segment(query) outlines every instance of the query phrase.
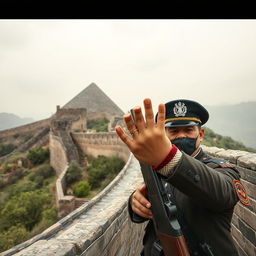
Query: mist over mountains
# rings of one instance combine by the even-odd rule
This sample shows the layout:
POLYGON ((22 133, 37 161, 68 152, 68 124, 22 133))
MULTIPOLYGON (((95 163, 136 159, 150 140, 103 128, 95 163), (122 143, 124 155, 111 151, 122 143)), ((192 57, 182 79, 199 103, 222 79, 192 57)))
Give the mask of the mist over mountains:
POLYGON ((26 124, 36 121, 34 119, 30 118, 22 118, 14 114, 10 113, 0 113, 0 130, 3 130, 12 128, 26 124))
POLYGON ((209 112, 210 117, 208 121, 205 126, 210 128, 215 132, 223 136, 229 136, 233 139, 239 142, 242 142, 245 146, 255 148, 256 150, 256 102, 255 101, 251 102, 244 102, 239 104, 229 105, 205 106, 209 112))

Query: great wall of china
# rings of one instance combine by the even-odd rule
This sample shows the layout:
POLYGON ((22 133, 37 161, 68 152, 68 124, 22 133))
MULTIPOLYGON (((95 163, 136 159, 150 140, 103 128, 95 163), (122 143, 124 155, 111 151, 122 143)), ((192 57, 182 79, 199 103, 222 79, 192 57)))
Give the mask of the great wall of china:
MULTIPOLYGON (((143 182, 138 161, 131 155, 126 147, 113 131, 102 133, 88 133, 86 129, 86 111, 73 109, 63 110, 57 108, 57 113, 51 118, 27 125, 0 132, 0 139, 11 137, 18 132, 24 134, 32 131, 39 136, 30 142, 29 146, 44 145, 49 144, 51 156, 51 163, 58 176, 56 184, 56 196, 61 219, 42 233, 25 242, 14 247, 0 254, 1 256, 18 255, 35 255, 44 256, 55 255, 64 256, 83 255, 94 256, 100 254, 104 256, 132 256, 139 255, 142 247, 142 236, 145 224, 133 224, 128 217, 127 202, 129 195, 143 182), (77 147, 81 149, 84 155, 93 155, 118 156, 125 160, 126 164, 115 179, 103 190, 96 197, 76 208, 76 198, 65 194, 65 172, 70 162, 78 158, 77 147)), ((239 202, 236 206, 232 221, 232 233, 240 256, 256 256, 256 154, 250 153, 244 151, 228 150, 212 147, 203 146, 204 150, 211 155, 225 159, 237 165, 241 175, 242 182, 246 189, 251 203, 251 207, 245 207, 239 202)))

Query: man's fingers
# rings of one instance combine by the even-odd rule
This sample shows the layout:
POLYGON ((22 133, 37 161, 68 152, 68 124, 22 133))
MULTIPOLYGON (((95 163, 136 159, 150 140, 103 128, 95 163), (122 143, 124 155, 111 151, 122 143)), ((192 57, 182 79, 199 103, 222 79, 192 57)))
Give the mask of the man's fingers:
POLYGON ((130 148, 131 148, 132 142, 131 138, 125 133, 121 127, 122 126, 116 126, 115 129, 116 132, 122 141, 130 148))
POLYGON ((147 192, 147 188, 145 184, 142 185, 142 186, 138 188, 136 192, 134 193, 133 198, 133 199, 137 201, 142 205, 148 208, 148 210, 151 206, 151 203, 147 200, 146 196, 147 192))
POLYGON ((164 128, 165 126, 165 105, 163 104, 159 104, 158 109, 157 124, 158 127, 160 128, 164 128))
POLYGON ((152 214, 151 210, 146 207, 140 203, 140 202, 135 199, 133 199, 132 208, 135 213, 143 217, 148 218, 152 218, 152 214))
POLYGON ((146 126, 144 119, 141 109, 141 107, 135 107, 134 109, 133 107, 133 111, 135 116, 135 123, 137 128, 139 132, 143 132, 144 128, 145 130, 145 124, 146 126))
POLYGON ((148 98, 147 98, 145 99, 144 100, 145 115, 147 126, 149 127, 153 127, 154 123, 154 114, 153 112, 151 100, 148 98))
POLYGON ((131 114, 125 114, 123 118, 128 130, 129 130, 130 134, 134 137, 136 137, 138 135, 138 131, 136 126, 132 118, 131 114))

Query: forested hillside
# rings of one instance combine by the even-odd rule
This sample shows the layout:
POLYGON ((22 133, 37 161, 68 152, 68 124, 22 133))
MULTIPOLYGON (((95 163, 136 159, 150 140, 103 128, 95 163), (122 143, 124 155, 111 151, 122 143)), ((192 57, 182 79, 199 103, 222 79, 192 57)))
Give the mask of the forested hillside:
POLYGON ((204 139, 202 143, 203 144, 207 146, 214 146, 220 148, 228 149, 239 150, 245 151, 252 152, 256 153, 256 149, 248 147, 246 147, 243 143, 239 142, 236 141, 229 136, 223 136, 216 133, 212 130, 210 128, 204 127, 205 131, 205 135, 204 139))

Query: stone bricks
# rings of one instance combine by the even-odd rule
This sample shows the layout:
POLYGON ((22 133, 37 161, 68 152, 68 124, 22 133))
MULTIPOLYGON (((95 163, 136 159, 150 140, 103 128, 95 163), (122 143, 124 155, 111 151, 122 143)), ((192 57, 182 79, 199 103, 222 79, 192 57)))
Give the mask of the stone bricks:
POLYGON ((244 156, 243 156, 238 159, 238 163, 237 164, 242 167, 255 171, 256 171, 256 154, 248 154, 244 156))
POLYGON ((101 133, 72 133, 71 135, 76 144, 79 145, 80 148, 84 154, 85 155, 90 155, 96 157, 100 154, 108 157, 115 156, 122 158, 125 161, 127 161, 130 154, 130 152, 128 148, 119 138, 115 132, 103 132, 101 133))
MULTIPOLYGON (((234 237, 237 242, 237 244, 241 249, 242 247, 242 251, 244 251, 246 256, 255 256, 256 254, 256 249, 254 245, 244 236, 240 230, 239 230, 234 226, 232 226, 232 233, 234 237)), ((241 256, 241 254, 239 255, 241 256)))

